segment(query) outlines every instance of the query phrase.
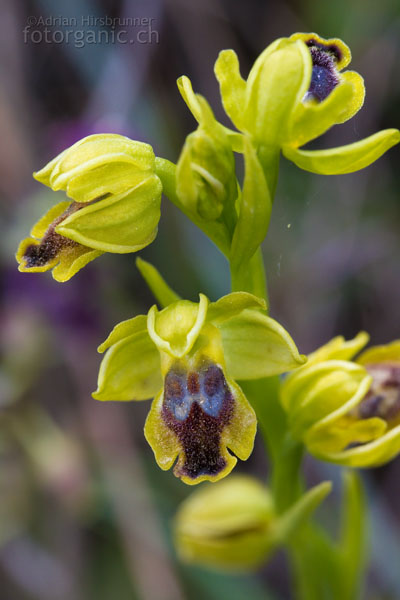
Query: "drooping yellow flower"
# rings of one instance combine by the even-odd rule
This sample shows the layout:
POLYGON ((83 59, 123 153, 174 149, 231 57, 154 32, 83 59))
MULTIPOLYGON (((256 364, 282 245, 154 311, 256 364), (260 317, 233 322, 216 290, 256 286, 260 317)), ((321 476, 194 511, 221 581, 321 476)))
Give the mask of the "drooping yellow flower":
POLYGON ((61 153, 40 171, 34 174, 35 178, 55 191, 63 190, 70 199, 53 206, 34 226, 29 237, 21 242, 16 255, 20 272, 41 272, 51 270, 56 281, 66 281, 90 261, 105 252, 123 253, 136 252, 152 242, 156 235, 160 216, 161 184, 155 173, 155 157, 151 146, 119 135, 109 134, 100 134, 86 137, 61 153))
POLYGON ((97 391, 92 395, 98 400, 140 400, 154 398, 145 427, 145 435, 154 452, 157 463, 164 470, 171 468, 175 462, 174 473, 186 483, 195 484, 205 480, 216 481, 228 474, 237 462, 236 456, 245 461, 252 451, 256 427, 255 414, 235 379, 255 379, 288 371, 301 365, 305 359, 298 352, 291 337, 279 324, 264 313, 265 306, 262 300, 243 292, 228 294, 213 304, 201 293, 199 303, 182 300, 173 302, 159 312, 154 305, 147 316, 141 315, 117 325, 98 351, 107 351, 100 368, 97 391))
POLYGON ((368 340, 368 334, 361 333, 347 343, 339 336, 309 356, 307 365, 288 376, 282 386, 282 402, 287 412, 292 433, 297 438, 303 440, 310 452, 321 459, 354 467, 373 467, 388 462, 400 452, 400 340, 381 346, 372 347, 354 358, 368 340))

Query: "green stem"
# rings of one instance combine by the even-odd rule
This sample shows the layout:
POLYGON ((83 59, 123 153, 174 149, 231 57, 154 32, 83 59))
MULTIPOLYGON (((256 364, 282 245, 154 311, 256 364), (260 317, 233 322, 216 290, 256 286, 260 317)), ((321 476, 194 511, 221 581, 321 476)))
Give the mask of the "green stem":
POLYGON ((257 154, 260 162, 263 168, 264 173, 269 189, 272 202, 273 201, 275 194, 278 178, 279 168, 280 152, 279 147, 275 145, 271 146, 260 145, 257 150, 257 154))
POLYGON ((301 471, 302 460, 304 453, 304 448, 302 444, 297 442, 287 435, 279 453, 275 458, 271 481, 271 487, 278 511, 282 512, 288 509, 301 495, 304 491, 304 484, 301 471))
POLYGON ((269 485, 273 494, 276 507, 278 512, 282 512, 291 506, 300 496, 304 488, 301 473, 301 466, 303 454, 303 445, 292 438, 288 432, 288 427, 286 414, 280 403, 280 380, 278 376, 274 376, 258 380, 242 382, 241 384, 256 413, 260 429, 266 445, 270 459, 270 468, 269 485))
POLYGON ((230 262, 231 278, 231 291, 245 291, 253 294, 266 300, 268 306, 268 295, 265 271, 263 258, 261 248, 259 248, 248 263, 236 270, 230 262))

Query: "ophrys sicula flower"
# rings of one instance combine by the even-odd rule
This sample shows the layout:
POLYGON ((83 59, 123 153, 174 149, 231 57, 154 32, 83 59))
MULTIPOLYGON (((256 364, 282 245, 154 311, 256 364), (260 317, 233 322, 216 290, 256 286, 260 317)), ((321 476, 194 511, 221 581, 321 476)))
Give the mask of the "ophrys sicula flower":
POLYGON ((249 293, 231 293, 212 304, 202 293, 198 303, 182 300, 175 301, 159 312, 155 306, 146 315, 141 315, 117 325, 98 351, 107 351, 100 368, 98 384, 94 397, 100 400, 140 400, 154 398, 145 427, 145 435, 154 452, 157 463, 163 469, 169 469, 175 464, 174 473, 186 483, 195 484, 205 480, 216 481, 228 474, 236 464, 238 458, 245 461, 251 453, 256 431, 256 415, 236 380, 255 379, 285 372, 303 364, 305 358, 299 354, 293 340, 279 323, 266 315, 264 302, 249 293))
POLYGON ((400 452, 400 342, 396 341, 386 345, 371 347, 354 358, 368 340, 368 334, 362 333, 348 343, 339 336, 309 356, 307 365, 288 376, 282 387, 282 402, 287 411, 291 430, 296 438, 303 440, 310 452, 321 459, 355 467, 372 467, 388 462, 400 452))
POLYGON ((51 270, 56 281, 66 281, 91 260, 105 252, 122 253, 136 252, 151 243, 155 238, 159 219, 162 186, 155 172, 155 157, 151 146, 119 135, 109 134, 99 134, 84 138, 60 154, 40 171, 34 174, 35 178, 55 191, 63 190, 70 199, 53 206, 34 226, 29 237, 22 241, 16 254, 20 272, 41 272, 51 270))

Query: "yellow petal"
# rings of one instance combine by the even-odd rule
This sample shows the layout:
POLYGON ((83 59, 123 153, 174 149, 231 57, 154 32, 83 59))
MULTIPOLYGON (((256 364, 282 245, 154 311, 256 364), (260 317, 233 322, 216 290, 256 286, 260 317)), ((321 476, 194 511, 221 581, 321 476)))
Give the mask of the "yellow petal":
POLYGON ((400 424, 377 439, 368 443, 336 453, 328 453, 324 455, 324 459, 335 463, 357 468, 368 468, 380 466, 388 462, 400 453, 400 424))
POLYGON ((140 331, 145 331, 147 328, 147 319, 146 315, 139 315, 131 319, 126 320, 117 324, 107 338, 98 348, 98 352, 101 353, 105 352, 107 349, 121 340, 140 331))
POLYGON ((167 426, 162 418, 162 408, 164 393, 162 390, 154 399, 144 427, 144 434, 147 441, 153 450, 157 464, 163 470, 167 470, 172 467, 180 451, 180 447, 175 435, 167 426))
POLYGON ((303 169, 314 173, 326 175, 333 175, 351 173, 367 167, 378 159, 389 149, 400 141, 400 132, 396 129, 388 129, 379 132, 355 143, 339 147, 326 150, 300 150, 286 146, 282 149, 284 155, 298 166, 303 169))
POLYGON ((150 175, 144 179, 135 187, 119 195, 111 196, 82 208, 69 216, 56 227, 56 232, 83 245, 105 252, 126 253, 138 251, 152 242, 157 234, 157 226, 160 216, 161 183, 156 175, 150 175))
POLYGON ((293 340, 285 329, 275 320, 254 310, 244 310, 241 314, 219 324, 221 331, 228 375, 233 379, 256 379, 286 372, 302 365, 306 360, 306 356, 300 355, 293 340))
MULTIPOLYGON (((98 388, 93 394, 94 398, 100 400, 118 400, 123 401, 152 399, 162 386, 162 381, 160 367, 160 356, 158 350, 152 342, 146 329, 140 330, 140 325, 144 325, 143 321, 137 321, 134 333, 116 341, 111 345, 101 363, 98 380, 98 388)), ((113 339, 116 340, 117 334, 113 339)))
POLYGON ((237 128, 242 131, 245 127, 244 114, 246 82, 240 75, 239 62, 236 53, 232 50, 224 50, 220 52, 214 67, 214 72, 219 83, 221 96, 225 111, 237 128))
POLYGON ((366 332, 360 332, 352 339, 346 341, 343 336, 337 336, 321 347, 312 353, 308 355, 308 359, 307 366, 318 362, 322 362, 328 360, 350 360, 369 342, 369 334, 366 332))
POLYGON ((185 300, 181 300, 170 305, 158 313, 157 307, 153 305, 148 314, 148 330, 150 336, 159 349, 176 358, 181 358, 190 351, 196 341, 205 322, 208 306, 208 299, 201 293, 199 303, 195 303, 185 300))
POLYGON ((308 88, 311 77, 312 60, 309 51, 300 41, 291 42, 287 40, 275 46, 275 51, 263 53, 257 60, 251 71, 246 88, 246 128, 258 143, 270 146, 279 143, 284 135, 287 121, 295 105, 301 101, 308 88))
POLYGON ((364 365, 373 364, 383 362, 400 362, 400 340, 396 340, 388 344, 377 346, 372 347, 366 350, 357 358, 356 363, 364 365))
POLYGON ((343 123, 354 115, 361 107, 364 101, 365 91, 362 77, 354 72, 347 72, 340 76, 341 81, 322 102, 310 101, 306 101, 299 103, 295 109, 284 145, 298 147, 321 135, 336 124, 343 123))
POLYGON ((72 278, 77 272, 93 260, 103 254, 103 252, 77 244, 76 245, 68 246, 59 253, 58 258, 58 264, 53 268, 52 275, 55 280, 59 282, 65 282, 72 278))
POLYGON ((254 442, 257 426, 257 419, 254 411, 239 386, 232 381, 228 382, 233 394, 235 402, 233 414, 231 420, 224 430, 222 436, 222 444, 226 445, 237 456, 242 460, 247 460, 253 450, 254 442))
POLYGON ((361 75, 354 71, 346 71, 340 75, 341 82, 344 84, 351 84, 353 87, 353 93, 349 102, 347 102, 341 115, 338 119, 337 123, 342 123, 348 120, 358 112, 363 105, 365 97, 365 89, 364 80, 361 75))
POLYGON ((71 201, 67 200, 68 201, 63 201, 51 207, 46 213, 33 227, 31 231, 31 235, 37 239, 41 239, 44 235, 51 224, 59 217, 64 213, 69 206, 71 206, 71 201))

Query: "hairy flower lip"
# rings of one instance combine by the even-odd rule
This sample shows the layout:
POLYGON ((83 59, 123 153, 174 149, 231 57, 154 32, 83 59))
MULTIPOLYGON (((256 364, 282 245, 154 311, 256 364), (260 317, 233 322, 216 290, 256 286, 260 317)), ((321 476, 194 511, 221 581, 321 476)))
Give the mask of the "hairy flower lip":
POLYGON ((21 269, 28 270, 39 267, 44 267, 56 259, 59 252, 65 247, 70 246, 77 245, 77 243, 61 235, 55 231, 56 227, 70 215, 79 210, 83 206, 79 203, 71 202, 64 212, 53 220, 49 226, 41 239, 37 239, 37 244, 33 243, 27 246, 24 250, 23 256, 21 258, 21 269))
POLYGON ((105 194, 87 203, 72 201, 66 209, 50 223, 42 238, 37 238, 37 244, 33 243, 25 247, 21 260, 20 270, 29 270, 44 267, 50 264, 56 259, 61 251, 68 247, 83 247, 85 246, 57 232, 56 228, 71 215, 77 212, 87 206, 98 202, 109 196, 109 194, 105 194))
POLYGON ((184 456, 184 460, 177 463, 173 472, 178 476, 184 476, 194 479, 203 476, 216 476, 228 466, 220 448, 223 429, 229 424, 233 416, 234 400, 232 393, 227 383, 221 367, 209 361, 204 361, 197 370, 184 372, 181 366, 177 370, 172 367, 165 377, 162 418, 166 425, 178 437, 184 456))
POLYGON ((343 53, 340 49, 337 44, 331 43, 323 43, 312 37, 305 42, 312 52, 312 47, 317 49, 322 50, 326 53, 328 53, 333 56, 336 62, 340 62, 343 57, 343 53))
POLYGON ((325 49, 322 44, 309 46, 313 65, 310 86, 302 101, 313 99, 319 102, 325 100, 337 85, 339 85, 340 81, 335 64, 336 60, 335 55, 325 49))
POLYGON ((302 40, 312 53, 313 50, 322 51, 326 54, 329 54, 334 61, 338 71, 340 71, 349 65, 352 59, 350 48, 339 38, 325 38, 314 32, 307 33, 296 33, 291 35, 289 39, 294 41, 297 40, 302 40))

